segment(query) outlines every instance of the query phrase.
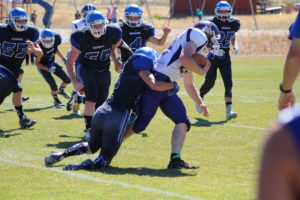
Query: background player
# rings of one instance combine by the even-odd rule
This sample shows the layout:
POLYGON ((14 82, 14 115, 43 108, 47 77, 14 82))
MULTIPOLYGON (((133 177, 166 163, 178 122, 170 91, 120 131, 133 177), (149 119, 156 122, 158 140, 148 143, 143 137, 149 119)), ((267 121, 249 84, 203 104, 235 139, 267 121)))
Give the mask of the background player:
MULTIPOLYGON (((33 53, 40 56, 42 55, 42 51, 39 46, 39 45, 35 43, 39 37, 39 33, 36 27, 30 26, 28 24, 29 18, 25 10, 21 8, 14 8, 9 12, 8 21, 8 25, 4 24, 0 24, 0 41, 2 48, 0 59, 0 65, 5 68, 6 68, 14 74, 16 80, 18 78, 22 63, 25 57, 25 53, 33 53)), ((21 128, 29 128, 37 122, 26 117, 23 110, 21 98, 22 94, 22 89, 19 83, 19 88, 13 87, 13 97, 12 101, 15 108, 19 117, 20 121, 19 121, 21 128)))
POLYGON ((48 29, 46 29, 41 32, 40 45, 43 52, 43 56, 36 58, 36 63, 38 70, 41 74, 50 87, 52 96, 54 100, 54 106, 61 106, 63 105, 59 99, 57 95, 58 94, 62 95, 64 98, 68 99, 71 97, 64 92, 65 87, 72 82, 62 67, 55 62, 55 53, 59 56, 64 63, 66 63, 66 60, 61 53, 58 48, 62 41, 61 36, 48 29), (58 77, 63 81, 58 89, 56 82, 51 73, 55 74, 58 77))
POLYGON ((219 68, 223 81, 225 88, 225 93, 226 115, 226 119, 229 120, 237 117, 237 113, 232 111, 232 79, 231 60, 229 52, 230 48, 230 41, 234 50, 234 54, 238 54, 239 50, 237 44, 235 34, 240 28, 240 20, 236 18, 231 17, 232 11, 232 7, 227 1, 221 1, 216 4, 215 13, 216 16, 212 19, 207 19, 214 23, 218 27, 221 37, 219 41, 220 49, 224 51, 221 55, 220 51, 218 55, 212 55, 210 58, 211 63, 211 67, 206 75, 205 80, 200 89, 200 96, 203 98, 214 86, 217 75, 217 69, 219 68))
POLYGON ((83 154, 84 153, 96 153, 101 146, 101 153, 95 161, 87 160, 78 165, 69 165, 64 167, 65 170, 72 170, 107 167, 117 152, 122 142, 123 135, 127 124, 126 122, 128 118, 130 111, 134 106, 136 100, 138 99, 145 87, 145 83, 149 87, 157 91, 163 91, 173 89, 176 83, 168 83, 155 80, 151 72, 158 55, 155 50, 147 47, 144 47, 136 51, 136 52, 126 63, 115 86, 114 91, 110 98, 106 100, 106 102, 99 107, 93 117, 91 132, 91 138, 89 142, 79 143, 69 148, 62 152, 52 154, 45 158, 45 162, 46 166, 50 166, 66 157, 83 154))

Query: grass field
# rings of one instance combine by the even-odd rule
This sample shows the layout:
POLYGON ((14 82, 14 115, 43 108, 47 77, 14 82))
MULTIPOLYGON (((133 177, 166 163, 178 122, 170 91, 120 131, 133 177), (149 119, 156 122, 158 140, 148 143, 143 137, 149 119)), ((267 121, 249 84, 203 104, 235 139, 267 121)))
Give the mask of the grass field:
MULTIPOLYGON (((224 91, 222 81, 219 76, 214 89, 206 96, 205 100, 210 109, 212 115, 208 118, 204 118, 196 112, 192 101, 185 92, 181 83, 181 88, 180 96, 185 104, 192 123, 192 130, 188 133, 182 154, 183 158, 192 164, 201 167, 196 170, 167 170, 170 150, 170 135, 173 124, 159 111, 145 132, 134 136, 125 142, 109 168, 93 172, 87 171, 66 172, 61 169, 67 164, 76 163, 88 158, 95 158, 98 154, 81 156, 66 159, 51 168, 44 168, 43 158, 52 152, 60 151, 82 140, 84 125, 83 118, 72 115, 64 109, 56 109, 52 107, 53 103, 48 86, 37 71, 34 66, 24 66, 25 74, 23 80, 24 96, 30 96, 30 100, 24 104, 25 111, 29 117, 39 121, 33 128, 26 130, 19 129, 17 114, 12 110, 11 97, 7 98, 0 107, 0 199, 6 200, 19 199, 25 200, 70 199, 204 199, 250 199, 255 199, 258 164, 260 156, 260 149, 268 127, 277 114, 277 97, 279 93, 278 86, 281 76, 284 59, 280 57, 268 58, 241 58, 235 57, 233 61, 234 93, 234 111, 239 113, 238 119, 226 122, 223 98, 224 91)), ((203 77, 196 76, 195 81, 199 87, 202 82, 203 77)), ((117 79, 117 74, 113 73, 113 82, 117 79)), ((70 86, 67 90, 72 91, 70 86)))

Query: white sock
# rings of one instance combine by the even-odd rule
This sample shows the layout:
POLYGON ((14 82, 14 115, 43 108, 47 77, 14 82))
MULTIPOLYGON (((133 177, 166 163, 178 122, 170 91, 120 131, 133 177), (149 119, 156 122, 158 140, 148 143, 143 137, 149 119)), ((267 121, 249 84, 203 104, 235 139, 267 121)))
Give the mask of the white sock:
POLYGON ((231 113, 232 109, 232 104, 226 104, 226 114, 229 115, 231 113))

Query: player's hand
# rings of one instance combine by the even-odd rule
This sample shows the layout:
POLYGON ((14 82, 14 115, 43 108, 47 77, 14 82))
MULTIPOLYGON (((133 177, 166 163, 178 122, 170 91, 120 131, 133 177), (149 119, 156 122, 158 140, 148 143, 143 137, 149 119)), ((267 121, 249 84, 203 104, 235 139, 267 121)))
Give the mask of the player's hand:
POLYGON ((280 94, 278 102, 278 106, 279 110, 285 109, 285 108, 293 106, 295 103, 296 99, 293 89, 291 92, 287 93, 282 93, 280 94))
POLYGON ((31 40, 26 40, 25 42, 28 46, 28 48, 27 48, 29 52, 32 52, 35 47, 34 46, 33 42, 29 41, 31 40))
POLYGON ((115 71, 119 73, 120 73, 122 69, 122 65, 119 61, 115 61, 114 63, 115 67, 115 71))
POLYGON ((239 52, 239 48, 238 47, 234 47, 233 50, 234 55, 237 55, 239 52))
POLYGON ((225 56, 224 55, 225 53, 223 49, 218 49, 218 50, 214 52, 214 56, 215 55, 219 57, 225 56))
POLYGON ((168 97, 169 96, 171 96, 176 94, 180 89, 179 85, 175 82, 173 82, 174 84, 174 88, 170 90, 167 90, 168 97))
POLYGON ((75 90, 79 91, 83 89, 84 87, 84 85, 80 82, 76 80, 77 81, 73 82, 73 86, 75 90))
POLYGON ((209 116, 209 111, 206 105, 204 104, 200 104, 199 106, 202 111, 204 116, 207 117, 209 116))
POLYGON ((164 27, 162 30, 164 34, 169 34, 171 31, 171 29, 167 27, 164 27))
POLYGON ((48 71, 51 73, 55 73, 56 69, 56 67, 54 66, 52 66, 48 68, 48 71))

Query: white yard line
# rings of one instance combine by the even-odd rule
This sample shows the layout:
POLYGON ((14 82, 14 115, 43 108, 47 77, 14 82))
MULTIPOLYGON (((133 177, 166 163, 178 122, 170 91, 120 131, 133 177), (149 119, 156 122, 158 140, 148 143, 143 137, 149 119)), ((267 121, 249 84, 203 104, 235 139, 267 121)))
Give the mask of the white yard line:
POLYGON ((175 193, 157 189, 153 188, 146 187, 138 185, 131 184, 118 181, 109 180, 90 176, 81 174, 78 172, 76 172, 64 171, 60 169, 52 168, 41 167, 39 166, 26 163, 21 163, 16 161, 8 160, 1 158, 0 157, 0 161, 4 163, 8 163, 13 165, 17 165, 25 167, 36 168, 34 169, 42 170, 51 171, 75 177, 75 178, 82 179, 95 182, 105 183, 109 184, 118 185, 124 187, 132 188, 153 193, 161 194, 164 195, 178 198, 182 199, 193 200, 204 200, 202 199, 201 199, 185 195, 175 193))

